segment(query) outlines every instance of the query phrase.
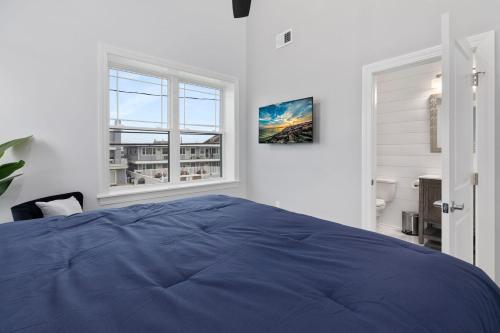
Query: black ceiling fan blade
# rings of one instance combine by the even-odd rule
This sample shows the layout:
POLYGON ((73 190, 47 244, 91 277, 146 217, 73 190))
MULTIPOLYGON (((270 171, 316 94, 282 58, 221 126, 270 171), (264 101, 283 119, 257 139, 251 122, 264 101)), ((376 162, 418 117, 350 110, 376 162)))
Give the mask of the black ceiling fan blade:
POLYGON ((251 4, 251 0, 233 0, 233 8, 234 18, 241 18, 246 17, 249 15, 251 4))

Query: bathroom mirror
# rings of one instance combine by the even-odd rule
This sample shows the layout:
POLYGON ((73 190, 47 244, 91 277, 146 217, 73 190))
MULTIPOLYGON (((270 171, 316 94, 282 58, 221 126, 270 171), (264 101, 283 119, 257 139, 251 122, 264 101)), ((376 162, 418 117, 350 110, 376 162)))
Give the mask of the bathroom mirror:
POLYGON ((431 153, 441 153, 442 149, 441 148, 439 130, 439 125, 440 111, 442 102, 442 98, 441 94, 434 94, 430 96, 428 104, 430 113, 430 145, 431 153))

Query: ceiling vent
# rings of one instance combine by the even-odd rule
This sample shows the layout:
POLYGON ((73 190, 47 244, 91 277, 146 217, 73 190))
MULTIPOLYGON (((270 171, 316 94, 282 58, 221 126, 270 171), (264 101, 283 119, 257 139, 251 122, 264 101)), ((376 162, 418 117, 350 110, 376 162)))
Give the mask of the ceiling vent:
POLYGON ((292 35, 292 29, 290 29, 286 31, 277 35, 276 38, 276 47, 277 49, 285 46, 291 44, 293 40, 292 35))

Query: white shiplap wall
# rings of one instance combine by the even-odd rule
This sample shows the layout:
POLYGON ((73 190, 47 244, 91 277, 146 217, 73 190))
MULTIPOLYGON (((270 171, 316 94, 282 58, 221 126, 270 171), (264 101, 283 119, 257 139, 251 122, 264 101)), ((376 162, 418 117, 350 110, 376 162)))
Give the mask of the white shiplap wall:
POLYGON ((432 80, 441 70, 440 62, 430 63, 381 74, 377 78, 377 176, 383 178, 390 178, 398 181, 396 196, 393 202, 389 203, 379 221, 382 223, 401 227, 401 211, 418 211, 418 190, 412 186, 421 174, 441 174, 441 154, 430 153, 430 127, 429 113, 427 105, 429 96, 438 92, 432 89, 432 80))

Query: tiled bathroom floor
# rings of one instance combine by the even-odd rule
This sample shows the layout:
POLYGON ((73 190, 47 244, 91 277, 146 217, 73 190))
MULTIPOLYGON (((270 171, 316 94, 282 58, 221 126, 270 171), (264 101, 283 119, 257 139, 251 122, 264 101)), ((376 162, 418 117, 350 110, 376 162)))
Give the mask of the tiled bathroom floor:
POLYGON ((385 235, 388 236, 392 237, 418 245, 418 236, 413 236, 407 235, 401 232, 401 229, 394 226, 378 223, 377 226, 377 232, 385 235))

